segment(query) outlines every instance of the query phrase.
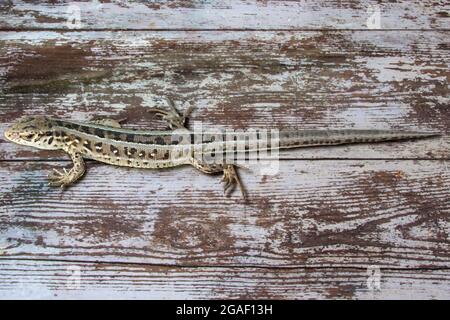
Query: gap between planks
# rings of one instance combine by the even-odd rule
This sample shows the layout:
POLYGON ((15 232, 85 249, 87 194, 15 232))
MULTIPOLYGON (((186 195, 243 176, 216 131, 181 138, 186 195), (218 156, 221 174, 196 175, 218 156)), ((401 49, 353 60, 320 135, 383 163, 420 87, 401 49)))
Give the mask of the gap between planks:
POLYGON ((264 28, 260 29, 254 28, 227 28, 223 29, 215 28, 208 29, 194 28, 178 28, 174 29, 162 28, 153 29, 149 28, 134 29, 120 28, 122 29, 102 28, 81 28, 77 29, 57 28, 28 28, 24 29, 12 28, 0 28, 0 32, 58 32, 62 33, 67 32, 185 32, 183 31, 190 32, 336 32, 380 32, 380 30, 387 32, 449 32, 450 28, 428 29, 423 29, 419 28, 413 29, 397 29, 393 28, 379 29, 367 29, 363 28, 357 29, 339 28, 335 29, 319 28, 314 29, 294 28, 264 28))
MULTIPOLYGON (((102 265, 107 266, 122 265, 135 266, 154 267, 184 269, 250 269, 273 270, 328 270, 332 269, 339 270, 367 270, 367 267, 347 266, 343 267, 327 266, 284 266, 282 267, 246 264, 236 265, 200 265, 178 264, 168 264, 156 263, 136 262, 114 261, 99 261, 63 259, 49 259, 27 258, 4 258, 0 257, 0 261, 13 261, 48 262, 71 263, 90 265, 102 265)), ((450 270, 450 267, 412 267, 408 268, 402 267, 380 267, 379 270, 394 271, 441 271, 450 270)))

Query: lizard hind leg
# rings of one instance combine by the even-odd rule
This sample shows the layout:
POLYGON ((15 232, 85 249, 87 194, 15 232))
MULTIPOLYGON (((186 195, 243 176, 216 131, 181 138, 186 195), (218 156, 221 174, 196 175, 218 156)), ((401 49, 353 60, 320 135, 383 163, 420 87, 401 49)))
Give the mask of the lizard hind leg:
POLYGON ((182 115, 179 113, 172 100, 168 99, 169 110, 157 107, 150 108, 148 111, 154 113, 169 124, 170 129, 179 129, 186 128, 186 121, 192 111, 192 107, 190 106, 184 111, 182 115))
POLYGON ((240 180, 240 178, 234 165, 230 164, 207 164, 194 160, 191 163, 194 167, 204 173, 211 174, 220 173, 218 172, 223 172, 222 182, 224 182, 224 195, 228 196, 235 190, 236 186, 239 186, 243 199, 247 201, 247 194, 245 189, 243 185, 240 180))
POLYGON ((225 165, 223 169, 223 176, 222 181, 225 182, 224 189, 224 193, 227 195, 231 194, 237 186, 239 186, 242 196, 244 200, 247 200, 247 194, 245 189, 240 180, 240 178, 234 165, 225 165))

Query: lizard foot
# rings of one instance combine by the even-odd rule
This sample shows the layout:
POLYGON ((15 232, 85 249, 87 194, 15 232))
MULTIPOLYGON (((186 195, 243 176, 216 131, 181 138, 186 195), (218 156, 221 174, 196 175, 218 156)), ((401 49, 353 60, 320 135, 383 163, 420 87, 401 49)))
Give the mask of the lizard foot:
POLYGON ((182 115, 180 115, 176 108, 171 100, 169 100, 169 102, 170 110, 155 107, 149 109, 149 112, 154 112, 156 115, 161 117, 164 121, 168 122, 169 126, 172 130, 175 129, 185 128, 186 119, 187 119, 189 115, 192 111, 192 107, 190 106, 184 111, 182 115))
POLYGON ((69 170, 65 168, 63 168, 63 172, 59 171, 60 170, 55 169, 48 175, 49 185, 52 186, 64 188, 64 187, 68 186, 77 180, 73 171, 73 169, 69 170))
POLYGON ((226 196, 227 196, 233 192, 236 186, 237 185, 238 185, 241 191, 242 196, 244 200, 247 200, 247 195, 245 190, 235 169, 234 165, 226 165, 223 170, 223 176, 222 181, 225 182, 224 188, 224 192, 226 196))

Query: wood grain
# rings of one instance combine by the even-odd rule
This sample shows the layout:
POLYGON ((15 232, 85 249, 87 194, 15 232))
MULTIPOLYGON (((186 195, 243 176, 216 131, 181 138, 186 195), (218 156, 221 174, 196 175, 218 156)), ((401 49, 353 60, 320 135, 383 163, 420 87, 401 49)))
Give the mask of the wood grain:
POLYGON ((237 268, 188 268, 88 263, 32 261, 0 261, 0 299, 96 299, 100 297, 107 299, 331 299, 446 299, 450 297, 449 290, 450 276, 448 270, 380 270, 380 287, 368 287, 368 270, 352 269, 304 269, 300 268, 283 270, 277 269, 237 268), (76 280, 79 273, 80 279, 76 280))
POLYGON ((412 268, 449 267, 450 193, 450 173, 444 161, 281 161, 278 173, 272 176, 262 175, 256 166, 252 171, 241 170, 243 180, 249 191, 250 202, 245 205, 236 192, 232 198, 224 198, 218 178, 199 174, 188 167, 177 170, 145 171, 118 168, 90 163, 87 176, 76 185, 64 192, 46 185, 47 171, 64 164, 37 162, 0 162, 0 238, 3 243, 3 258, 13 259, 17 258, 146 263, 170 265, 198 266, 343 267, 364 267, 375 264, 381 267, 412 268))
MULTIPOLYGON (((237 129, 254 128, 365 128, 436 131, 443 134, 442 138, 407 143, 368 145, 333 148, 306 149, 284 153, 282 157, 299 159, 322 158, 406 158, 448 159, 450 146, 449 127, 450 118, 448 34, 441 32, 403 32, 401 38, 386 32, 338 31, 334 32, 66 32, 0 32, 0 83, 4 91, 0 98, 0 134, 12 122, 22 115, 43 114, 86 121, 95 116, 116 117, 128 117, 130 127, 164 128, 163 124, 145 112, 150 106, 167 104, 164 99, 171 98, 181 110, 189 104, 195 106, 190 125, 202 124, 204 128, 217 127, 237 129)), ((7 143, 0 137, 0 159, 39 159, 53 155, 7 143)))
POLYGON ((76 28, 85 30, 100 29, 132 29, 175 30, 180 29, 203 30, 208 29, 237 30, 298 29, 367 29, 377 27, 384 29, 448 29, 449 7, 445 1, 433 1, 405 0, 384 2, 364 0, 274 1, 237 0, 215 1, 134 1, 115 0, 111 1, 53 1, 46 3, 35 1, 3 1, 0 13, 0 28, 13 30, 34 29, 65 29, 76 28), (380 22, 378 27, 372 17, 379 11, 380 22))
POLYGON ((149 298, 153 299, 228 298, 308 299, 327 298, 358 299, 448 299, 450 282, 450 174, 448 161, 450 157, 449 30, 449 5, 444 1, 290 1, 110 1, 42 2, 28 1, 3 1, 0 5, 0 298, 149 298), (238 129, 253 128, 366 128, 435 131, 443 133, 441 138, 410 142, 304 149, 282 153, 277 174, 264 175, 268 162, 251 165, 252 170, 241 170, 241 176, 250 193, 250 203, 244 204, 237 193, 225 199, 218 177, 205 176, 188 167, 174 170, 147 171, 119 168, 88 162, 88 173, 84 179, 65 192, 46 186, 46 173, 53 168, 70 164, 62 153, 44 152, 7 143, 3 138, 4 129, 21 116, 42 114, 85 121, 97 116, 129 119, 127 126, 161 129, 166 126, 145 112, 151 105, 164 105, 169 97, 181 109, 194 105, 190 125, 238 129), (368 267, 381 268, 381 289, 371 290, 367 288, 368 267), (80 286, 72 289, 67 286, 73 269, 80 270, 80 286), (369 23, 380 9, 380 26, 369 23), (71 23, 79 9, 80 25, 71 23))

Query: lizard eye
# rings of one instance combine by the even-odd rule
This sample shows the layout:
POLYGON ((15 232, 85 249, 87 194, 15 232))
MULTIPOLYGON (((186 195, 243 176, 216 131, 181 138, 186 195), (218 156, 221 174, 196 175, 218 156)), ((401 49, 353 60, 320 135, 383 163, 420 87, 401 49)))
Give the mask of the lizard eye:
POLYGON ((23 137, 21 138, 24 138, 26 140, 31 140, 34 136, 34 134, 26 134, 21 136, 23 137))

